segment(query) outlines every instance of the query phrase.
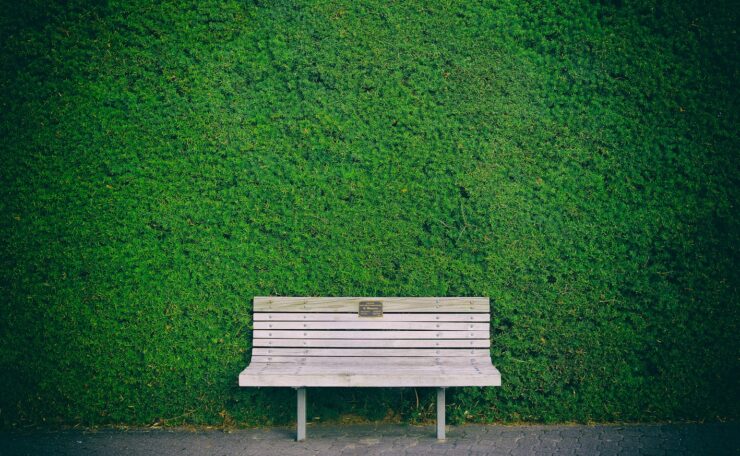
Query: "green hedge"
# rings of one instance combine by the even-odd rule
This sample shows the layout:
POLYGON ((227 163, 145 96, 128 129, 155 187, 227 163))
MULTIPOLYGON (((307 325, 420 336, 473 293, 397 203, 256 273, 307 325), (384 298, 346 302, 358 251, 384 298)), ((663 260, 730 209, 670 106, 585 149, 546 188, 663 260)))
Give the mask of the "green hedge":
MULTIPOLYGON (((290 422, 294 414, 294 391, 287 389, 238 389, 237 374, 250 361, 251 299, 256 295, 491 296, 492 358, 504 377, 502 389, 454 388, 448 400, 451 422, 716 420, 738 418, 739 189, 737 8, 730 2, 604 1, 401 2, 345 1, 173 2, 25 2, 4 6, 1 18, 0 209, 2 283, 0 309, 0 419, 8 427, 35 424, 262 424, 290 422)), ((433 396, 425 389, 341 389, 310 392, 309 414, 316 419, 424 421, 432 416, 433 396)))

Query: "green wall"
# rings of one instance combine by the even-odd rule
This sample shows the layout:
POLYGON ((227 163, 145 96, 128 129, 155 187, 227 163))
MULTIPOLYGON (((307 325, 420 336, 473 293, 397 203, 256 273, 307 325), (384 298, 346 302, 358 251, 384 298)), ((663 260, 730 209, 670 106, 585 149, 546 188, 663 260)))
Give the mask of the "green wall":
MULTIPOLYGON (((454 388, 448 396, 450 422, 719 420, 738 418, 739 189, 737 8, 731 2, 551 1, 522 2, 261 1, 257 2, 36 2, 6 5, 0 17, 0 422, 9 427, 42 424, 262 424, 290 422, 295 411, 292 389, 238 389, 237 374, 248 362, 251 349, 251 299, 256 295, 491 296, 492 358, 504 377, 502 389, 454 388)), ((310 390, 309 415, 320 419, 422 421, 433 417, 433 391, 406 389, 310 390)))

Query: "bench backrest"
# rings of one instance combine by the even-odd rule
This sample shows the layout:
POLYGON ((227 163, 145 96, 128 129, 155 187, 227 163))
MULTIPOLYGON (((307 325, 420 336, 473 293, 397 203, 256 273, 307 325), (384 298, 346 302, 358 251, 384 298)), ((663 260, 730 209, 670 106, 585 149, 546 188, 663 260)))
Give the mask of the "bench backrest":
POLYGON ((300 358, 335 356, 360 357, 376 356, 391 357, 489 357, 489 299, 484 297, 398 298, 394 297, 254 297, 254 346, 252 360, 270 362, 300 358))

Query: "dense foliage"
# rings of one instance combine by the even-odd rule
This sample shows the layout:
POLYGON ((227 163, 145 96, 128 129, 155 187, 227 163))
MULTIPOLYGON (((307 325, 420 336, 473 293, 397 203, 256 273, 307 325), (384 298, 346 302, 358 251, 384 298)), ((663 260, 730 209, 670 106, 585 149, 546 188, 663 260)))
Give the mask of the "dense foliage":
MULTIPOLYGON (((235 377, 250 359, 252 296, 261 295, 491 296, 492 356, 505 381, 502 389, 454 388, 448 397, 450 421, 542 421, 709 420, 738 418, 739 227, 737 10, 733 2, 605 1, 390 2, 386 1, 64 2, 40 1, 5 4, 0 15, 0 271, 0 422, 7 426, 58 423, 264 424, 288 422, 295 415, 292 389, 238 389, 235 377)), ((406 389, 310 390, 309 413, 315 419, 380 419, 421 421, 432 417, 433 391, 406 389)))

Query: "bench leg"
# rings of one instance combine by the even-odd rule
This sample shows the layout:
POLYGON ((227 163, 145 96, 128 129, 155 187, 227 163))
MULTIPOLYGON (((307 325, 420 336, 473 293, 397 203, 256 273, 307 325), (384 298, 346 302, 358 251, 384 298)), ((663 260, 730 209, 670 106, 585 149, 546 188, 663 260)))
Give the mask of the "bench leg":
POLYGON ((297 388, 297 432, 296 441, 304 441, 306 437, 306 388, 297 388))
POLYGON ((437 439, 441 441, 446 440, 445 431, 445 388, 437 388, 437 439))

